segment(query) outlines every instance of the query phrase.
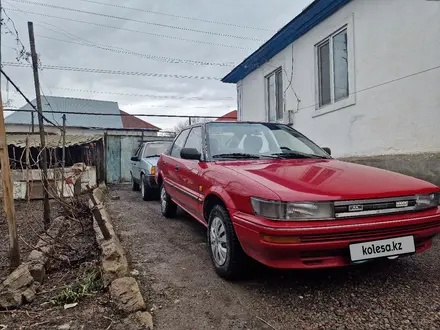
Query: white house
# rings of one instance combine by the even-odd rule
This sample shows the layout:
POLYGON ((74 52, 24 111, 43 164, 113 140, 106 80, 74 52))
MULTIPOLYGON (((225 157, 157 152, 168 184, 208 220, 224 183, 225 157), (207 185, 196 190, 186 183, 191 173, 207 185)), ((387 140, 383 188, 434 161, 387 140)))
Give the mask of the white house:
POLYGON ((292 124, 297 129, 321 145, 330 147, 335 157, 387 155, 440 152, 440 1, 432 0, 316 0, 263 45, 223 78, 222 82, 238 84, 238 120, 278 121, 292 124))

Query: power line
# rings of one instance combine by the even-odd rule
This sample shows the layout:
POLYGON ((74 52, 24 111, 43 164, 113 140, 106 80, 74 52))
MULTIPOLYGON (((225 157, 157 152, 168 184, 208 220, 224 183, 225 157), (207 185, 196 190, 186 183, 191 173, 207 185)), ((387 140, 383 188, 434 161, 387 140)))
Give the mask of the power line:
POLYGON ((234 98, 232 97, 218 98, 196 97, 173 96, 163 95, 142 94, 132 93, 114 92, 79 89, 63 87, 59 87, 51 86, 50 89, 56 89, 70 91, 87 93, 100 94, 105 94, 121 96, 128 96, 148 98, 159 99, 185 100, 201 100, 206 101, 227 100, 234 100, 234 98))
MULTIPOLYGON (((35 112, 40 113, 38 110, 35 106, 26 96, 20 89, 11 79, 1 68, 0 70, 1 74, 6 78, 8 82, 12 84, 13 86, 17 91, 26 101, 33 109, 34 110, 28 110, 25 112, 30 112, 37 111, 35 112)), ((50 120, 48 119, 41 113, 42 118, 48 123, 62 131, 62 129, 57 125, 50 120)))
MULTIPOLYGON (((41 69, 50 70, 66 71, 79 72, 96 73, 116 75, 142 76, 149 77, 162 78, 185 79, 211 80, 216 81, 220 81, 221 77, 205 76, 183 75, 174 74, 158 73, 153 73, 133 71, 113 70, 106 69, 88 68, 67 66, 53 65, 41 65, 41 69)), ((21 63, 13 62, 4 62, 2 65, 12 67, 30 67, 30 65, 21 63)))
MULTIPOLYGON (((154 60, 156 61, 174 64, 187 64, 203 66, 211 66, 230 67, 234 67, 235 65, 231 63, 212 62, 208 62, 182 59, 151 55, 136 52, 132 51, 122 48, 118 47, 114 47, 106 45, 95 44, 90 42, 89 43, 79 42, 69 40, 65 40, 43 35, 37 35, 38 37, 66 43, 74 44, 83 46, 96 48, 121 54, 137 56, 146 59, 154 60)), ((53 30, 51 31, 58 32, 53 30)))
POLYGON ((121 54, 134 55, 139 57, 168 63, 179 64, 187 64, 207 66, 222 66, 231 67, 235 66, 235 63, 229 62, 210 62, 193 60, 174 58, 169 57, 152 55, 141 53, 135 52, 124 48, 106 45, 98 44, 78 36, 67 31, 56 25, 46 22, 41 22, 42 23, 54 27, 55 29, 50 28, 46 26, 39 24, 38 25, 48 30, 62 35, 72 40, 79 40, 80 42, 76 42, 69 41, 47 36, 37 35, 40 37, 57 41, 75 44, 90 47, 92 47, 121 54))
POLYGON ((115 19, 149 25, 181 30, 186 31, 218 36, 238 39, 254 41, 264 41, 258 38, 241 36, 226 34, 219 33, 210 31, 206 31, 188 28, 170 25, 139 20, 120 16, 111 15, 89 11, 79 9, 71 8, 43 3, 39 3, 26 0, 9 0, 12 1, 32 5, 36 5, 50 8, 63 10, 76 12, 86 14, 103 17, 115 19))
POLYGON ((272 32, 276 32, 269 29, 248 26, 231 23, 219 21, 203 19, 185 16, 166 13, 149 10, 144 9, 118 5, 111 3, 105 3, 96 1, 88 0, 78 0, 80 1, 97 4, 107 6, 123 9, 127 9, 139 12, 145 12, 153 14, 171 17, 189 20, 202 22, 207 23, 222 25, 233 27, 249 29, 256 30, 272 32))
MULTIPOLYGON (((189 118, 187 117, 196 118, 204 118, 215 119, 221 117, 227 119, 236 119, 236 117, 230 116, 203 116, 183 115, 161 114, 141 114, 119 113, 108 113, 92 112, 70 111, 60 111, 54 110, 56 111, 44 111, 44 113, 66 114, 73 115, 78 115, 101 116, 133 116, 142 117, 175 118, 189 118)), ((31 112, 34 110, 22 109, 5 109, 8 111, 31 112)))
POLYGON ((228 48, 247 50, 253 50, 254 48, 230 45, 210 42, 206 41, 190 39, 167 35, 160 34, 137 30, 119 27, 92 22, 79 20, 63 17, 41 13, 26 11, 15 7, 13 8, 8 8, 8 11, 16 11, 33 15, 37 15, 45 17, 52 18, 84 24, 113 29, 134 33, 158 37, 163 38, 167 38, 181 41, 190 42, 228 48))

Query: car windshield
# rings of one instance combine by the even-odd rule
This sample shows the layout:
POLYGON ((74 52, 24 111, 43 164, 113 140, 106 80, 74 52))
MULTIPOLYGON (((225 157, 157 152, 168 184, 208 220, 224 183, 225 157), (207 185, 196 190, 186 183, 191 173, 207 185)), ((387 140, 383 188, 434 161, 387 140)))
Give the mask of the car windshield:
POLYGON ((315 144, 300 133, 286 125, 271 123, 236 123, 211 123, 207 124, 207 131, 210 154, 213 159, 226 159, 235 158, 237 159, 250 158, 330 158, 328 154, 315 144))
POLYGON ((143 154, 144 159, 146 157, 150 157, 159 156, 163 153, 165 153, 170 145, 170 143, 168 142, 164 142, 162 143, 155 143, 147 144, 143 154))

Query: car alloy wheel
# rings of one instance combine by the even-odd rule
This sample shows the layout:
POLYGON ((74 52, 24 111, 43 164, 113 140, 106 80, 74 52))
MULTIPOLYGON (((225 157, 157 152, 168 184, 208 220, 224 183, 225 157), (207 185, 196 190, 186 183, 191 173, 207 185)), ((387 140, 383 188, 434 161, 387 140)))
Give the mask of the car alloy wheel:
POLYGON ((140 183, 141 187, 141 193, 144 198, 145 195, 145 188, 144 177, 145 176, 141 175, 141 185, 140 183))
POLYGON ((161 211, 163 215, 167 218, 171 218, 174 217, 177 211, 177 204, 174 203, 169 195, 166 191, 164 184, 163 183, 160 189, 160 195, 161 211))
POLYGON ((162 185, 161 190, 160 196, 161 204, 161 208, 163 214, 166 209, 167 205, 167 194, 164 185, 162 185))
POLYGON ((210 213, 207 232, 209 249, 210 254, 215 270, 219 276, 228 280, 233 280, 244 276, 250 269, 250 258, 244 253, 234 229, 234 227, 228 212, 226 208, 222 205, 215 205, 210 213))
POLYGON ((210 240, 211 252, 215 263, 219 266, 223 266, 226 261, 228 244, 227 246, 227 239, 225 227, 220 217, 215 217, 212 221, 210 228, 210 240))

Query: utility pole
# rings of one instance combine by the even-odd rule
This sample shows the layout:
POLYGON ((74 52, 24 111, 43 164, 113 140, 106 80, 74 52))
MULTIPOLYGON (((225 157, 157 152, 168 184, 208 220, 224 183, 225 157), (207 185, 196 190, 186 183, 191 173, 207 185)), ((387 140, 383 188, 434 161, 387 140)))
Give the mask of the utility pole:
POLYGON ((36 94, 36 106, 38 111, 38 115, 39 129, 42 158, 40 163, 42 169, 43 191, 44 220, 44 226, 47 231, 51 221, 50 218, 49 191, 47 169, 47 154, 45 137, 42 107, 41 99, 39 78, 38 71, 38 56, 36 51, 33 24, 32 22, 28 22, 28 27, 30 44, 34 79, 35 90, 36 94))
POLYGON ((61 198, 64 198, 64 194, 65 174, 65 155, 66 135, 66 116, 64 113, 62 117, 63 121, 62 141, 62 174, 61 193, 61 198))
POLYGON ((15 211, 13 193, 13 188, 11 176, 7 142, 2 99, 0 90, 0 148, 1 166, 3 190, 4 209, 8 223, 10 247, 10 268, 13 270, 20 265, 20 256, 15 215, 15 211))
POLYGON ((31 114, 31 125, 32 127, 31 132, 33 133, 35 132, 34 117, 34 112, 29 113, 31 114))
MULTIPOLYGON (((0 159, 2 179, 4 208, 8 223, 9 238, 10 246, 10 269, 12 271, 20 265, 20 254, 17 231, 17 226, 16 222, 12 180, 11 176, 7 141, 6 136, 6 131, 4 119, 4 113, 1 89, 1 75, 0 78, 0 159)), ((2 41, 1 37, 2 31, 2 4, 0 0, 0 70, 2 67, 2 41)))

